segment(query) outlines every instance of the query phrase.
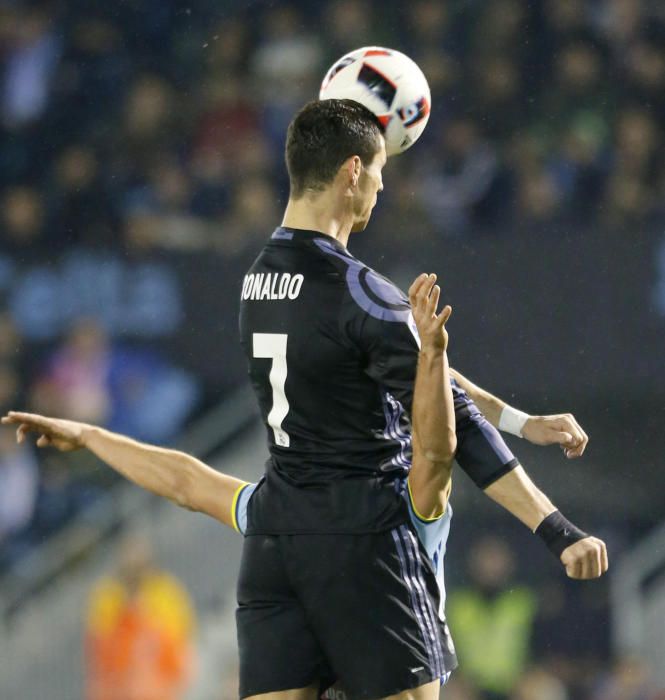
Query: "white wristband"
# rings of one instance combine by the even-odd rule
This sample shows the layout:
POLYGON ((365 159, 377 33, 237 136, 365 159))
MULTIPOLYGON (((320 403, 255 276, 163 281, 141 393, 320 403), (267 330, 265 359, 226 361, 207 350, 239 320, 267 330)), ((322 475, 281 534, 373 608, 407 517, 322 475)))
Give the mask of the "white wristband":
POLYGON ((501 413, 499 421, 499 430, 510 433, 518 437, 523 438, 522 430, 526 422, 529 418, 529 415, 506 404, 501 413))

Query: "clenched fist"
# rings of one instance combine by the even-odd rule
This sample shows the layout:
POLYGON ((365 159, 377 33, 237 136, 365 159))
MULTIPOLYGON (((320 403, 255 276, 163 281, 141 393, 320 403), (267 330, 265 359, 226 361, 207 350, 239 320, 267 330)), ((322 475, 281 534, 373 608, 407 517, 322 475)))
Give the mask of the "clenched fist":
POLYGON ((562 553, 560 558, 569 577, 575 579, 591 579, 599 577, 608 570, 608 557, 605 543, 596 537, 590 536, 582 539, 566 548, 562 553))
POLYGON ((582 455, 587 445, 589 438, 576 420, 572 414, 557 414, 559 415, 535 416, 530 416, 522 428, 522 434, 524 438, 537 445, 559 444, 567 457, 571 459, 582 455))

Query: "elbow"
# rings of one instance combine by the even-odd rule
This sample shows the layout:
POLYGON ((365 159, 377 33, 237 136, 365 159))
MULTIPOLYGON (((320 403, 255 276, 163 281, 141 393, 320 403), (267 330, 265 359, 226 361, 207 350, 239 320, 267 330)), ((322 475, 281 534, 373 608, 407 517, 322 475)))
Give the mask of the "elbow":
POLYGON ((457 438, 455 430, 449 430, 447 437, 447 445, 449 456, 450 461, 452 461, 457 450, 457 438))
POLYGON ((448 429, 445 434, 445 438, 441 447, 441 461, 449 463, 452 463, 457 449, 457 437, 454 429, 448 429))
POLYGON ((437 444, 430 447, 426 447, 423 451, 426 458, 433 463, 451 465, 457 448, 457 439, 454 431, 448 431, 437 444))

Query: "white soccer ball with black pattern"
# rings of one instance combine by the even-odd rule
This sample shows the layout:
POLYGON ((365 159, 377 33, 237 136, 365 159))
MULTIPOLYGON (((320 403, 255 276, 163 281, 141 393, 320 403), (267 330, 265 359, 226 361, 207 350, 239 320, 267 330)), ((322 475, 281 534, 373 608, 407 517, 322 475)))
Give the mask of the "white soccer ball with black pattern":
POLYGON ((360 102, 376 115, 383 126, 388 156, 403 152, 416 142, 424 130, 429 117, 431 101, 429 85, 424 75, 416 63, 401 52, 381 47, 364 47, 348 53, 333 64, 324 78, 319 95, 319 99, 350 99, 360 102))

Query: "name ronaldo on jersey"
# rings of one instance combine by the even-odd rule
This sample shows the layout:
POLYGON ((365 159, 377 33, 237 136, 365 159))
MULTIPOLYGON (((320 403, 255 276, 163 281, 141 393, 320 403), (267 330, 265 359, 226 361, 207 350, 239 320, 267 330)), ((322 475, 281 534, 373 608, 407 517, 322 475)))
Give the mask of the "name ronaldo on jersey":
POLYGON ((286 299, 295 300, 300 293, 304 279, 303 274, 279 273, 249 273, 244 278, 242 292, 242 300, 281 300, 286 299))

